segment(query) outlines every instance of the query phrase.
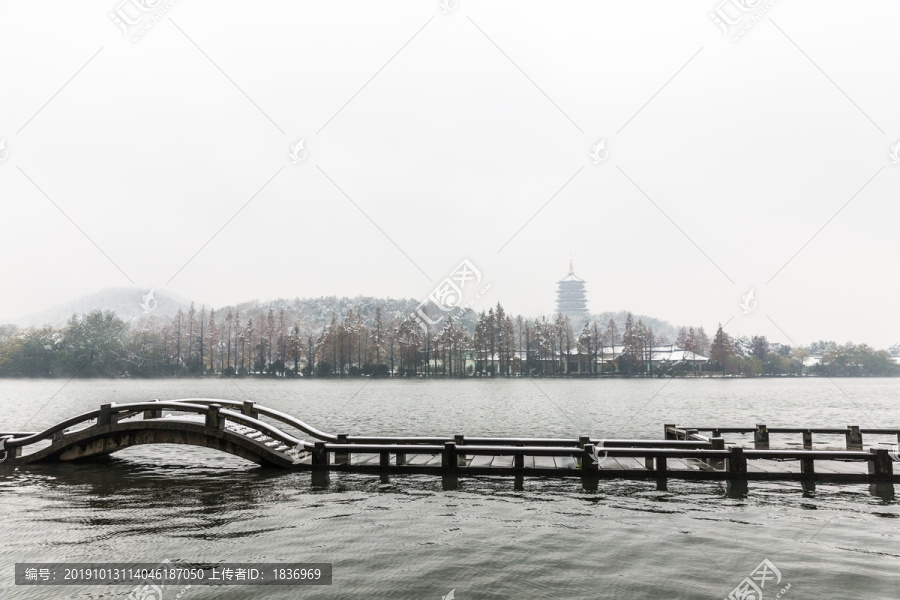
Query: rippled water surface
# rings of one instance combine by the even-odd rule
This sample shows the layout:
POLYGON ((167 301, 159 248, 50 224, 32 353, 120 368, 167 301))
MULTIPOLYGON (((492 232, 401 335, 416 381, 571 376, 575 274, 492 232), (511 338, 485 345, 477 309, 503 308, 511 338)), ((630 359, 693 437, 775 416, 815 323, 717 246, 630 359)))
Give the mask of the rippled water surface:
MULTIPOLYGON (((724 598, 766 557, 782 572, 781 587, 765 587, 767 600, 789 583, 784 599, 900 598, 900 501, 871 493, 867 485, 819 485, 816 492, 804 495, 796 483, 751 483, 747 498, 727 498, 723 483, 672 481, 663 493, 651 482, 601 481, 597 492, 583 491, 578 480, 526 479, 524 491, 515 491, 510 478, 462 478, 458 490, 445 491, 439 478, 427 476, 390 477, 332 474, 328 486, 313 486, 309 474, 267 471, 232 456, 192 447, 146 446, 130 448, 101 463, 32 466, 14 470, 0 466, 0 599, 126 598, 130 587, 13 587, 14 562, 158 562, 164 560, 254 562, 333 562, 334 584, 326 587, 194 587, 184 593, 184 600, 224 598, 441 598, 454 589, 458 600, 498 598, 724 598)), ((900 426, 900 379, 762 380, 505 381, 132 381, 0 380, 0 430, 38 430, 105 402, 204 397, 254 401, 285 411, 331 433, 547 436, 660 437, 664 422, 690 426, 900 426)), ((773 436, 773 446, 800 441, 773 436)), ((167 600, 180 590, 165 590, 167 600)))

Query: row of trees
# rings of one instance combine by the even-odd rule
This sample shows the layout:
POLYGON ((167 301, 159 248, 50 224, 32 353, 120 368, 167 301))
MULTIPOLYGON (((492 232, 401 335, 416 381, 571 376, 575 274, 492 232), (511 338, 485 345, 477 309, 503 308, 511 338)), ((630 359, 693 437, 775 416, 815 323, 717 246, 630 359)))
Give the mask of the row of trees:
POLYGON ((435 327, 426 330, 414 315, 383 311, 380 305, 371 310, 348 308, 342 316, 332 313, 328 322, 311 323, 291 317, 276 307, 248 307, 218 311, 192 306, 169 317, 151 316, 128 322, 107 311, 72 316, 64 327, 19 328, 0 325, 0 376, 168 377, 179 376, 377 376, 564 376, 576 373, 584 375, 667 376, 694 374, 756 375, 813 374, 842 376, 898 374, 898 368, 889 352, 862 345, 817 342, 807 349, 769 343, 765 337, 731 338, 720 325, 711 341, 703 328, 681 328, 673 344, 686 351, 687 362, 660 362, 652 349, 672 342, 629 313, 621 322, 612 317, 604 324, 589 318, 577 332, 567 316, 528 318, 511 315, 499 304, 481 313, 447 317, 435 327), (811 355, 822 353, 816 365, 803 365, 811 355), (709 362, 691 359, 709 357, 709 362))
POLYGON ((764 335, 750 338, 731 338, 725 333, 720 325, 710 346, 710 368, 728 375, 758 376, 763 375, 782 375, 859 376, 890 376, 900 374, 900 366, 894 359, 895 355, 890 350, 878 350, 865 344, 854 344, 850 342, 840 345, 832 341, 816 342, 807 347, 795 347, 769 342, 764 335))

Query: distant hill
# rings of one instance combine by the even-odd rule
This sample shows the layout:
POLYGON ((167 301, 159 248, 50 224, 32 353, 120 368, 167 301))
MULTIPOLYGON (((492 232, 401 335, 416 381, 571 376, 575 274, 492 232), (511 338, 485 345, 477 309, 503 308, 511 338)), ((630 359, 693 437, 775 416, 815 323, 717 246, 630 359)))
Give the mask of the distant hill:
MULTIPOLYGON (((270 308, 277 312, 283 309, 288 323, 298 322, 305 331, 320 329, 331 322, 332 313, 341 321, 349 309, 362 314, 365 324, 372 326, 377 305, 382 307, 384 322, 405 318, 417 308, 417 299, 380 298, 368 296, 347 297, 327 296, 315 298, 278 299, 269 301, 250 301, 228 306, 214 307, 220 319, 230 312, 239 310, 244 322, 248 316, 267 312, 270 308)), ((6 322, 22 327, 36 327, 47 325, 58 327, 64 326, 73 314, 83 314, 94 310, 111 311, 124 320, 132 320, 134 325, 147 318, 151 320, 174 316, 179 309, 188 311, 191 301, 155 290, 146 307, 154 309, 147 314, 142 305, 149 290, 138 288, 110 288, 59 305, 47 310, 6 322)), ((635 323, 639 320, 652 327, 656 335, 673 342, 677 334, 676 327, 665 321, 644 315, 634 314, 635 323)), ((620 335, 623 331, 627 311, 594 313, 590 319, 595 319, 603 331, 611 318, 617 323, 620 335)), ((478 317, 478 312, 467 309, 454 315, 455 321, 472 332, 478 317)), ((572 323, 576 336, 580 333, 583 321, 572 323)), ((198 312, 203 304, 195 301, 198 312)), ((548 320, 553 320, 554 315, 546 314, 548 320)))
POLYGON ((109 288, 53 307, 49 309, 7 321, 9 323, 24 327, 39 327, 45 325, 60 327, 64 325, 73 314, 83 314, 95 310, 112 311, 122 319, 139 318, 150 314, 161 317, 174 315, 180 308, 187 310, 191 302, 153 289, 153 298, 149 298, 145 306, 154 309, 147 314, 142 306, 145 296, 151 291, 143 288, 109 288))
MULTIPOLYGON (((236 306, 216 307, 217 314, 223 315, 236 309, 240 311, 244 319, 248 314, 263 312, 273 309, 276 313, 283 308, 288 322, 299 322, 305 331, 320 329, 330 323, 333 313, 340 322, 350 309, 361 314, 366 325, 371 326, 374 322, 376 307, 381 305, 383 322, 386 324, 393 319, 403 320, 416 310, 420 300, 410 299, 381 298, 368 296, 344 297, 326 296, 314 298, 279 299, 265 302, 255 301, 241 303, 236 306)), ((473 331, 478 314, 469 308, 453 314, 454 321, 473 331)))
MULTIPOLYGON (((643 321, 644 324, 652 328, 655 336, 664 338, 668 344, 675 341, 678 333, 678 328, 666 321, 645 315, 633 314, 634 322, 643 321)), ((591 319, 596 319, 599 327, 604 330, 610 319, 613 319, 619 330, 620 336, 624 331, 625 323, 627 316, 627 311, 620 311, 618 312, 606 312, 593 314, 591 319)))

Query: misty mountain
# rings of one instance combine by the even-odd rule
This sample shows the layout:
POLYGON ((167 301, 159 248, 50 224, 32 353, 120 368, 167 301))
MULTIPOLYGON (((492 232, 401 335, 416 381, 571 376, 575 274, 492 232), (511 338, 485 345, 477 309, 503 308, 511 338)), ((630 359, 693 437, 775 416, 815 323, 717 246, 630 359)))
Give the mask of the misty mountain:
POLYGON ((47 325, 58 327, 64 326, 73 314, 84 314, 95 310, 112 311, 123 320, 136 319, 149 314, 160 316, 173 316, 180 308, 186 310, 191 302, 167 293, 154 290, 152 297, 148 297, 149 290, 142 288, 126 288, 110 288, 63 303, 43 311, 4 321, 9 324, 13 324, 23 327, 36 327, 47 325), (151 309, 148 313, 146 309, 151 309))
MULTIPOLYGON (((419 301, 412 298, 380 298, 368 296, 344 297, 327 296, 315 298, 278 299, 267 301, 252 300, 233 305, 214 307, 220 318, 238 309, 244 317, 273 309, 277 313, 283 309, 288 323, 299 323, 304 331, 318 330, 330 323, 333 313, 341 320, 349 309, 362 314, 363 320, 369 326, 373 325, 376 306, 381 306, 384 320, 403 319, 416 310, 419 301)), ((111 311, 124 320, 133 320, 133 325, 150 318, 173 317, 179 309, 188 312, 191 301, 153 289, 153 297, 144 302, 149 290, 138 288, 109 288, 56 306, 49 309, 4 322, 24 327, 34 327, 46 325, 61 327, 75 314, 83 314, 96 310, 111 311), (146 308, 152 309, 148 314, 146 308)), ((673 342, 677 334, 676 327, 665 321, 645 315, 634 315, 635 323, 639 320, 652 327, 656 335, 673 342)), ((599 327, 604 328, 611 318, 622 332, 628 311, 594 313, 591 318, 597 320, 599 327)), ((472 332, 480 311, 466 310, 453 313, 454 320, 472 332)), ((572 322, 576 335, 580 333, 583 322, 572 322)), ((195 308, 199 311, 204 304, 195 301, 195 308)), ((552 321, 554 316, 548 312, 547 319, 552 321)))

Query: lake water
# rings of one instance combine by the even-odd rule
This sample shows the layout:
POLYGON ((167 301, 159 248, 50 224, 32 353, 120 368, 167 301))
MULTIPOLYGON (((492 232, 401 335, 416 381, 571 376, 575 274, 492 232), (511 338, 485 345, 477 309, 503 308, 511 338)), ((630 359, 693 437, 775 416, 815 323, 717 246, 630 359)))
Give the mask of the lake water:
MULTIPOLYGON (((192 587, 181 596, 184 600, 224 598, 441 598, 454 589, 457 600, 557 598, 724 598, 766 558, 781 572, 781 585, 767 584, 764 597, 768 600, 790 583, 785 600, 847 598, 900 599, 900 501, 871 495, 867 485, 819 485, 816 492, 803 494, 798 483, 751 483, 746 499, 726 498, 724 483, 670 480, 667 492, 657 492, 654 482, 601 481, 597 492, 584 492, 578 479, 525 479, 525 491, 514 491, 512 478, 461 478, 459 490, 443 491, 440 478, 425 476, 393 477, 386 484, 378 477, 332 473, 329 487, 312 487, 310 474, 272 472, 227 455, 193 447, 143 446, 121 451, 108 463, 31 466, 14 470, 0 466, 0 599, 126 598, 130 587, 13 587, 15 562, 159 562, 163 560, 253 562, 333 562, 333 585, 318 587, 192 587)), ((0 430, 38 430, 103 403, 199 397, 254 401, 290 413, 330 433, 436 435, 661 437, 663 422, 689 426, 900 426, 900 379, 619 380, 244 381, 0 380, 0 430)), ((796 440, 772 436, 772 446, 796 440)), ((167 588, 164 599, 174 599, 179 589, 167 588)))

